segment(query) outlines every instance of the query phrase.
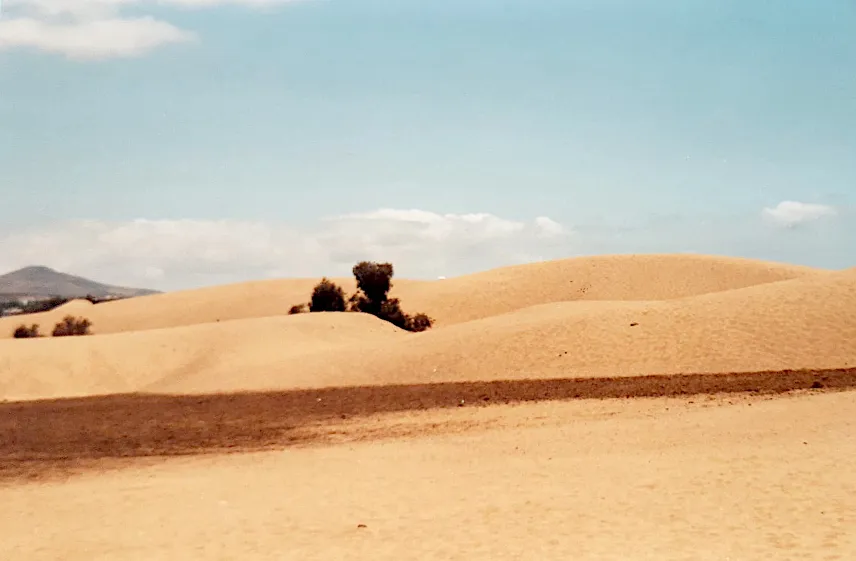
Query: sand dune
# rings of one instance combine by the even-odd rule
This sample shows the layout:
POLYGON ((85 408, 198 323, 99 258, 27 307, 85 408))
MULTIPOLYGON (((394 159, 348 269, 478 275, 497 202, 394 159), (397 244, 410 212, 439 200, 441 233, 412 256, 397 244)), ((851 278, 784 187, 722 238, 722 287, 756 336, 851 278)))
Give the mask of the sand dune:
POLYGON ((358 314, 319 314, 252 319, 61 340, 0 341, 0 395, 8 399, 97 394, 138 390, 185 393, 459 381, 682 373, 706 373, 811 368, 841 368, 856 365, 856 271, 817 274, 733 290, 663 301, 578 301, 543 304, 500 315, 449 326, 421 334, 406 334, 372 317, 358 314))
POLYGON ((219 378, 233 378, 231 385, 253 384, 253 377, 266 370, 280 371, 285 364, 292 368, 300 363, 304 355, 335 355, 336 349, 355 344, 364 345, 384 341, 391 344, 408 334, 387 323, 365 314, 303 314, 295 316, 260 318, 97 336, 0 341, 0 398, 9 399, 94 395, 135 391, 157 382, 168 384, 181 381, 197 372, 207 372, 219 378))
MULTIPOLYGON (((93 323, 92 332, 100 334, 163 328, 239 319, 286 315, 291 305, 308 302, 312 289, 319 279, 285 279, 258 281, 152 295, 92 305, 87 300, 75 300, 48 312, 15 317, 0 318, 0 338, 10 337, 16 325, 36 323, 40 325, 43 333, 49 333, 53 326, 66 315, 86 315, 93 323)), ((354 279, 335 279, 349 291, 353 291, 354 279)))
MULTIPOLYGON (((491 316, 543 303, 584 300, 662 300, 715 292, 824 273, 816 269, 744 259, 691 255, 620 255, 576 258, 508 267, 440 281, 394 280, 393 296, 401 298, 406 311, 428 313, 437 320, 438 327, 491 316)), ((147 296, 90 306, 87 301, 76 301, 46 313, 0 319, 0 338, 8 338, 20 323, 38 323, 47 334, 65 314, 85 314, 93 323, 93 332, 99 334, 171 327, 227 320, 284 315, 293 304, 306 302, 317 279, 285 279, 250 282, 147 296)), ((335 279, 350 295, 355 289, 353 278, 335 279)))
POLYGON ((428 312, 439 320, 441 326, 488 317, 540 304, 565 301, 633 301, 666 300, 736 289, 807 276, 823 274, 824 270, 747 259, 689 254, 666 254, 662 255, 611 255, 575 258, 507 267, 450 279, 437 283, 408 287, 404 301, 410 307, 428 312))
POLYGON ((145 389, 172 392, 189 392, 296 387, 570 377, 577 376, 622 376, 652 374, 736 372, 808 368, 836 368, 856 365, 856 273, 847 271, 677 300, 657 302, 567 302, 546 304, 404 338, 396 345, 372 344, 339 349, 335 357, 323 354, 305 354, 297 367, 266 368, 243 379, 239 387, 226 375, 197 370, 185 378, 156 383, 145 389))

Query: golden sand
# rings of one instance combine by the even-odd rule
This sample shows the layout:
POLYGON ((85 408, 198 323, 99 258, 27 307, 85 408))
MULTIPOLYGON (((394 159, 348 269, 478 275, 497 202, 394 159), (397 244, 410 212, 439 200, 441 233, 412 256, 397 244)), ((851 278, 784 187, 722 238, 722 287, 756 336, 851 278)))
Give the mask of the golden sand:
POLYGON ((741 259, 688 255, 649 255, 582 258, 510 267, 442 281, 395 281, 394 293, 408 312, 426 312, 438 321, 428 333, 406 333, 369 315, 344 313, 286 315, 291 305, 306 301, 317 279, 261 281, 143 297, 97 305, 76 301, 44 314, 0 320, 0 405, 0 559, 45 560, 266 559, 563 559, 716 560, 771 559, 849 560, 856 558, 856 471, 848 469, 856 452, 856 393, 829 391, 856 387, 856 270, 828 271, 741 259), (21 340, 8 338, 19 323, 39 323, 45 333, 67 313, 92 320, 94 336, 21 340), (828 389, 769 397, 743 394, 505 404, 515 401, 745 391, 785 392, 789 386, 828 389))
POLYGON ((856 392, 771 399, 657 400, 582 401, 391 415, 328 426, 334 442, 273 452, 165 460, 60 481, 0 487, 1 558, 34 561, 148 561, 152 559, 266 560, 541 560, 545 559, 695 561, 782 559, 848 561, 856 557, 856 471, 849 469, 856 454, 856 392))
MULTIPOLYGON (((0 341, 0 396, 11 400, 141 391, 189 393, 359 385, 591 376, 734 372, 810 368, 842 368, 856 365, 856 270, 829 272, 748 261, 704 257, 648 256, 578 259, 522 266, 433 283, 403 283, 399 294, 413 291, 412 300, 403 299, 404 307, 448 318, 423 334, 404 333, 373 317, 348 313, 262 316, 261 302, 277 301, 276 287, 291 281, 246 284, 242 293, 236 286, 153 296, 95 306, 73 302, 66 305, 92 318, 96 332, 111 310, 115 314, 106 325, 138 326, 145 317, 147 329, 116 328, 114 333, 90 337, 0 341), (581 282, 592 286, 585 294, 563 293, 563 287, 581 282), (203 312, 205 302, 217 303, 220 312, 212 324, 203 312), (454 315, 456 309, 469 303, 469 313, 454 315), (523 305, 506 305, 515 293, 523 305), (472 315, 481 319, 458 321, 460 315, 472 315), (640 276, 646 271, 661 271, 652 278, 640 276), (663 271, 682 276, 669 279, 663 271)), ((289 303, 298 297, 287 290, 279 300, 289 303)))

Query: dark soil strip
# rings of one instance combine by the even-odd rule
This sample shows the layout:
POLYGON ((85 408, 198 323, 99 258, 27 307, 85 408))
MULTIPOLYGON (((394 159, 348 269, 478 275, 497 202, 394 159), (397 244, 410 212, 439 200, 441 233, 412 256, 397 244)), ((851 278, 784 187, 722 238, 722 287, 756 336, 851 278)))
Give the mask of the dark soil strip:
POLYGON ((599 398, 663 397, 702 394, 746 392, 777 393, 809 388, 845 389, 856 388, 856 368, 838 370, 773 372, 475 382, 385 386, 345 387, 310 390, 184 396, 133 394, 0 404, 0 479, 40 476, 63 466, 83 465, 107 458, 132 458, 255 450, 288 446, 313 438, 306 426, 327 420, 402 411, 531 401, 599 398))

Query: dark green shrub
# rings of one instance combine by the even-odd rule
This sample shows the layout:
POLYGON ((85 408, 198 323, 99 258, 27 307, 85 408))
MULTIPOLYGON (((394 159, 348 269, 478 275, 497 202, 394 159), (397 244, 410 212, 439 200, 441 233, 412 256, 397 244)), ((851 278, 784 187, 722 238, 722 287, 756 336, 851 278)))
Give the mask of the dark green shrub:
POLYGON ((401 309, 399 299, 395 298, 387 300, 381 304, 380 310, 378 314, 374 314, 379 318, 389 322, 402 329, 406 329, 408 324, 408 315, 401 309))
MULTIPOLYGON (((343 289, 325 277, 314 288, 308 308, 309 312, 337 312, 346 311, 367 313, 389 322, 402 329, 414 332, 424 331, 432 327, 434 320, 422 312, 411 317, 401 309, 399 298, 389 298, 388 294, 392 287, 392 278, 395 272, 392 264, 363 261, 354 266, 352 270, 357 283, 358 290, 346 301, 343 289)), ((289 311, 290 315, 307 312, 307 304, 294 305, 289 311)))
POLYGON ((343 289, 325 277, 314 288, 309 305, 309 312, 342 312, 346 311, 346 301, 343 289))
POLYGON ((389 292, 393 286, 391 280, 394 274, 394 269, 391 263, 379 263, 363 261, 353 267, 352 271, 357 283, 358 293, 351 298, 353 310, 380 316, 383 303, 387 301, 389 292))
POLYGON ((57 323, 52 333, 53 337, 90 335, 91 322, 87 319, 80 317, 76 318, 72 316, 66 316, 61 322, 57 323))
POLYGON ((423 313, 419 313, 409 317, 405 329, 412 332, 422 332, 433 327, 434 319, 423 313))
POLYGON ((398 298, 389 298, 388 294, 392 287, 392 278, 395 272, 391 263, 360 262, 353 269, 353 273, 357 282, 358 291, 349 300, 349 310, 372 314, 405 330, 417 332, 425 331, 432 326, 434 320, 425 314, 420 313, 411 317, 401 309, 400 302, 398 298))
POLYGON ((21 325, 14 330, 13 337, 17 339, 28 338, 36 338, 41 337, 38 324, 32 324, 31 326, 21 325))

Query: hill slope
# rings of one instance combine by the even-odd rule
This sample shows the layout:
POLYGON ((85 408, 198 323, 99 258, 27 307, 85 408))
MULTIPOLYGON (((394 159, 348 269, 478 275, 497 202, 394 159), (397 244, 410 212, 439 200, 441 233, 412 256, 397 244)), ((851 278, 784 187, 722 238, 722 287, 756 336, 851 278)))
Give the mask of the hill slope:
POLYGON ((56 271, 47 267, 37 266, 30 266, 0 276, 0 297, 50 297, 55 296, 67 298, 82 298, 88 295, 99 297, 105 297, 111 295, 126 297, 153 294, 157 291, 107 285, 76 276, 56 271))

